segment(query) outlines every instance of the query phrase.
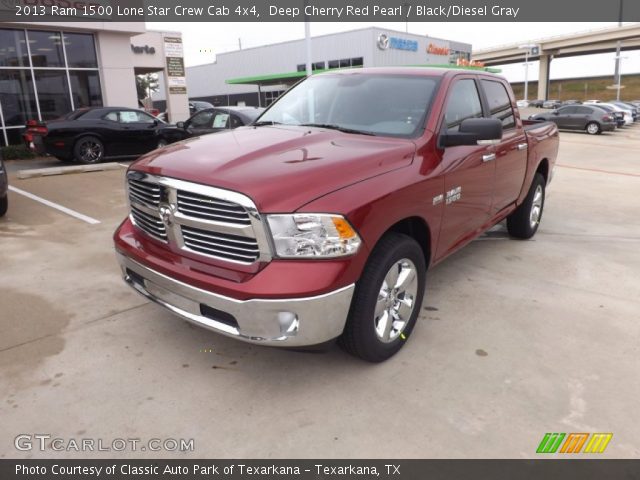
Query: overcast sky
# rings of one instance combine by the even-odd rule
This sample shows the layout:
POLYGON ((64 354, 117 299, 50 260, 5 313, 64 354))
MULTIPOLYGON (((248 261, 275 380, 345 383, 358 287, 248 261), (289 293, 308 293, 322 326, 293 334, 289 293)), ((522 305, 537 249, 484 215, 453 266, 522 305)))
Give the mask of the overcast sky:
MULTIPOLYGON (((148 29, 178 31, 182 32, 185 49, 185 64, 190 66, 213 62, 216 54, 238 49, 239 39, 245 48, 304 38, 304 23, 299 22, 281 23, 147 23, 148 29)), ((409 33, 460 41, 472 44, 474 50, 512 43, 529 43, 538 39, 613 26, 617 23, 574 23, 558 22, 536 23, 517 22, 505 23, 461 23, 440 22, 436 23, 408 23, 409 33)), ((560 78, 613 74, 615 53, 553 60, 551 78, 560 78)), ((402 31, 407 27, 405 23, 381 23, 315 22, 311 24, 311 36, 375 26, 402 31)), ((622 74, 640 73, 640 51, 623 52, 622 74)), ((511 82, 524 80, 524 60, 523 63, 504 66, 502 72, 511 82)), ((529 66, 529 80, 537 79, 538 66, 536 61, 529 66)))

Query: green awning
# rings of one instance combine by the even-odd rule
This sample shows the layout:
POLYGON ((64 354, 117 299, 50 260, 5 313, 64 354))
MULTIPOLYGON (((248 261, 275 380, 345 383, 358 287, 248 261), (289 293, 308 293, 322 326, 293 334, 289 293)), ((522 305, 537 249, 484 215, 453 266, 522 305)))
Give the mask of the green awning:
MULTIPOLYGON (((240 84, 251 84, 263 86, 294 83, 306 76, 306 71, 297 71, 295 72, 283 73, 226 79, 225 83, 237 85, 240 84)), ((493 73, 501 73, 500 69, 488 67, 462 66, 443 64, 440 65, 426 64, 420 65, 407 65, 406 67, 442 68, 464 69, 485 71, 493 73)), ((313 74, 342 69, 330 69, 314 70, 313 74)), ((361 67, 350 67, 353 68, 363 68, 361 67)))

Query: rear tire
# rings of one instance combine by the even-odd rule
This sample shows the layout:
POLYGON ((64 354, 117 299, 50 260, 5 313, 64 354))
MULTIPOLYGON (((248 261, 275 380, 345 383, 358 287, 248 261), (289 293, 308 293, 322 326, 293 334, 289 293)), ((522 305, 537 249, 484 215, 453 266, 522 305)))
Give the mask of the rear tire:
POLYGON ((540 173, 536 173, 533 180, 529 191, 523 203, 511 214, 507 218, 507 229, 509 234, 513 237, 521 239, 528 239, 534 236, 539 226, 542 216, 545 198, 545 188, 546 182, 544 178, 540 173))
POLYGON ((383 237, 373 251, 356 286, 345 330, 339 340, 340 346, 349 353, 369 362, 382 362, 398 352, 411 334, 419 314, 425 289, 426 264, 422 250, 416 241, 407 235, 391 232, 383 237))
POLYGON ((591 135, 596 135, 601 133, 601 128, 599 124, 595 122, 591 122, 586 125, 586 132, 591 135))
POLYGON ((101 162, 104 157, 104 147, 102 143, 98 138, 91 136, 86 136, 77 141, 74 147, 74 156, 76 161, 83 164, 96 164, 101 162))
POLYGON ((6 213, 8 209, 8 195, 3 196, 5 197, 0 198, 0 217, 4 216, 6 213))

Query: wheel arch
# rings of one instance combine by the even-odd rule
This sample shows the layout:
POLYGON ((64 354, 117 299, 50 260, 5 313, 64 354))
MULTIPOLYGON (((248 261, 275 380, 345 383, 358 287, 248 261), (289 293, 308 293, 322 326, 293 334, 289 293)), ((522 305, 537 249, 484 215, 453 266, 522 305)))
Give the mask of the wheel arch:
POLYGON ((545 184, 548 184, 549 178, 549 161, 547 158, 543 158, 539 163, 536 169, 536 173, 540 173, 544 178, 545 180, 545 184))
POLYGON ((375 244, 377 245, 387 232, 394 232, 404 234, 416 240, 423 252, 427 267, 430 265, 432 252, 431 231, 427 222, 422 217, 416 216, 411 216, 398 221, 385 230, 375 244))

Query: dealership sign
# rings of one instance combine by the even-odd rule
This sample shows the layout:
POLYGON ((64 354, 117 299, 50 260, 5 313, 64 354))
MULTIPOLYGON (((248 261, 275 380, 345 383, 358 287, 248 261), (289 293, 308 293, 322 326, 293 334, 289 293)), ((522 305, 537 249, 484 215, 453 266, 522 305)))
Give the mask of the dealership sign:
POLYGON ((444 56, 449 56, 450 54, 450 49, 446 47, 443 47, 430 43, 427 48, 427 53, 430 54, 444 56))
POLYGON ((390 48, 398 50, 411 51, 415 52, 418 51, 418 42, 414 40, 405 39, 397 37, 390 37, 386 34, 380 34, 377 39, 377 45, 380 50, 386 50, 390 48))
POLYGON ((168 89, 170 94, 187 94, 186 82, 186 78, 183 54, 183 47, 182 38, 178 37, 164 37, 164 46, 166 61, 168 84, 168 89))

